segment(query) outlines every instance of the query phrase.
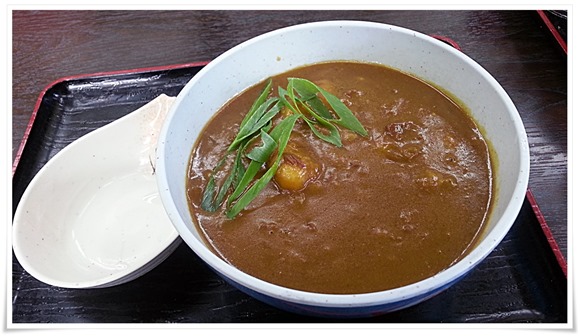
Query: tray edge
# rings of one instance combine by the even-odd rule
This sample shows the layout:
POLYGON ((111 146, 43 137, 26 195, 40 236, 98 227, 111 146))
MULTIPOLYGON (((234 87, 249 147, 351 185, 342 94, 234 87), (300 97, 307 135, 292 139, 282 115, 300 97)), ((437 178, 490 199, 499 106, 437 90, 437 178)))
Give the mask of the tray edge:
POLYGON ((538 10, 535 12, 537 12, 541 19, 555 39, 558 44, 562 49, 562 50, 567 56, 567 44, 566 42, 550 20, 545 13, 544 10, 538 10))

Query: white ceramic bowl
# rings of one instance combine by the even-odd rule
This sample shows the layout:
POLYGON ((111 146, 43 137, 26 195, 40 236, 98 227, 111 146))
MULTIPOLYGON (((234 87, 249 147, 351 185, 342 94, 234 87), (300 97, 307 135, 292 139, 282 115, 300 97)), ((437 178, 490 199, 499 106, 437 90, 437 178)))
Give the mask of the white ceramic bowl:
POLYGON ((158 193, 156 179, 152 172, 159 130, 173 98, 162 95, 134 112, 80 138, 60 151, 44 165, 29 184, 18 205, 13 222, 13 248, 15 255, 24 269, 38 280, 51 285, 66 288, 92 288, 113 286, 135 279, 155 267, 172 253, 181 242, 175 229, 168 219, 158 193))
POLYGON ((367 316, 397 310, 420 302, 439 293, 459 280, 483 260, 502 240, 512 225, 524 200, 529 174, 529 154, 526 134, 518 112, 505 91, 489 73, 467 56, 446 44, 421 33, 385 24, 347 21, 330 21, 298 25, 266 33, 243 43, 226 52, 207 65, 182 90, 171 109, 161 132, 158 153, 158 180, 161 197, 170 218, 182 238, 197 255, 226 280, 241 290, 265 302, 290 311, 318 316, 349 317, 367 316), (331 295, 293 290, 266 282, 244 273, 219 258, 208 249, 194 227, 188 207, 185 188, 186 172, 191 150, 200 132, 211 117, 225 102, 248 87, 268 77, 299 66, 330 60, 352 60, 381 63, 411 74, 444 88, 468 107, 497 154, 496 197, 494 208, 482 238, 472 252, 455 265, 425 280, 400 288, 373 293, 350 295, 331 295))

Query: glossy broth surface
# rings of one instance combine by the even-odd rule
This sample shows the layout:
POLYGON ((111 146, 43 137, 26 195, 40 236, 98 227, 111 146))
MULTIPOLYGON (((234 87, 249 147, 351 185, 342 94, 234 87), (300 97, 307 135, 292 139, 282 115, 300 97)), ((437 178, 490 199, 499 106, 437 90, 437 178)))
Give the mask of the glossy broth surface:
POLYGON ((488 147, 476 125, 465 111, 439 90, 411 76, 380 65, 348 62, 329 62, 298 68, 273 78, 273 88, 286 87, 288 77, 305 78, 319 85, 338 97, 349 107, 368 131, 368 138, 348 131, 341 131, 343 147, 336 147, 317 138, 303 122, 297 122, 287 148, 316 163, 316 173, 301 190, 287 190, 274 181, 234 220, 228 220, 222 211, 206 212, 200 208, 201 196, 209 175, 237 133, 240 122, 264 86, 262 82, 229 101, 208 124, 192 152, 187 185, 191 213, 194 221, 216 253, 232 265, 258 278, 290 288, 321 293, 364 293, 394 288, 422 280, 447 268, 462 258, 477 238, 492 203, 492 165, 488 147))

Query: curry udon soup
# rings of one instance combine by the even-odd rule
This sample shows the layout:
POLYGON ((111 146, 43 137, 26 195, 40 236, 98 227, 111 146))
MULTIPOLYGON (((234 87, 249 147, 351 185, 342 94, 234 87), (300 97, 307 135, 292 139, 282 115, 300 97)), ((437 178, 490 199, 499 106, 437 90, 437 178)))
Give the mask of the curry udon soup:
MULTIPOLYGON (((245 91, 225 104, 205 128, 193 150, 186 184, 193 221, 215 253, 242 271, 269 282, 290 288, 311 292, 349 294, 386 290, 423 280, 451 266, 465 256, 476 241, 492 204, 492 163, 489 149, 477 126, 466 111, 438 89, 414 77, 381 65, 350 62, 328 62, 297 68, 272 78, 271 89, 264 91, 265 83, 261 83, 245 91), (246 154, 255 148, 266 147, 260 132, 237 152, 242 155, 226 155, 246 115, 262 91, 275 98, 288 87, 288 78, 305 78, 339 99, 365 128, 365 136, 339 126, 340 144, 334 144, 320 137, 331 133, 331 129, 320 126, 302 103, 295 111, 282 104, 278 112, 263 129, 270 132, 287 117, 298 114, 282 154, 276 149, 260 166, 252 180, 259 180, 274 166, 275 174, 243 209, 232 218, 226 214, 231 203, 224 201, 213 209, 207 210, 202 205, 204 197, 216 198, 221 184, 225 200, 235 187, 223 184, 231 174, 238 181, 249 164, 246 154), (229 174, 237 163, 242 167, 241 173, 229 174), (208 183, 217 189, 207 196, 208 183)), ((328 99, 318 93, 319 102, 334 114, 328 99)))

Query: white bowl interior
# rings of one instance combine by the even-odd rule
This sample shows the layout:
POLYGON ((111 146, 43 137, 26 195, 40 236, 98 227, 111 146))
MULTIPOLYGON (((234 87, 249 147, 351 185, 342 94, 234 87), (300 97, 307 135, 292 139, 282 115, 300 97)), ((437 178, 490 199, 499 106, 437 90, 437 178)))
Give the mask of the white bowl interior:
POLYGON ((40 171, 31 182, 22 197, 15 215, 13 227, 13 246, 15 254, 23 267, 37 279, 52 285, 71 288, 107 286, 130 280, 143 273, 142 266, 152 267, 152 261, 167 256, 171 245, 178 237, 177 232, 169 220, 161 203, 152 166, 155 155, 158 134, 166 112, 174 98, 163 96, 131 114, 82 137, 56 154, 40 171))
MULTIPOLYGON (((352 60, 384 64, 423 79, 445 89, 467 106, 496 152, 496 200, 490 220, 478 247, 463 261, 432 279, 420 282, 425 289, 458 277, 490 253, 509 230, 518 213, 524 198, 527 185, 529 166, 527 138, 516 108, 500 85, 481 67, 462 53, 444 43, 422 34, 394 26, 365 22, 331 21, 300 25, 268 33, 243 43, 223 54, 201 70, 179 95, 162 130, 159 163, 162 198, 172 220, 183 239, 207 262, 223 274, 244 281, 244 285, 258 291, 271 290, 282 296, 289 293, 298 301, 312 299, 308 294, 282 290, 241 273, 225 263, 205 249, 192 221, 188 207, 185 188, 186 172, 191 150, 198 134, 216 111, 228 100, 248 87, 268 77, 302 65, 334 60, 352 60)), ((412 290, 403 288, 400 292, 402 296, 411 295, 412 290)), ((328 295, 324 304, 331 305, 345 298, 328 301, 328 295)))

